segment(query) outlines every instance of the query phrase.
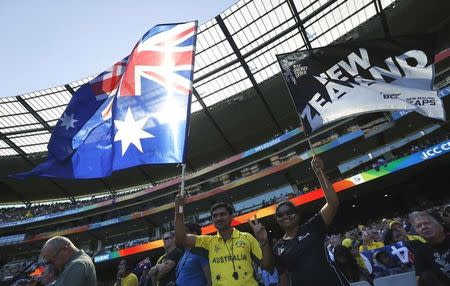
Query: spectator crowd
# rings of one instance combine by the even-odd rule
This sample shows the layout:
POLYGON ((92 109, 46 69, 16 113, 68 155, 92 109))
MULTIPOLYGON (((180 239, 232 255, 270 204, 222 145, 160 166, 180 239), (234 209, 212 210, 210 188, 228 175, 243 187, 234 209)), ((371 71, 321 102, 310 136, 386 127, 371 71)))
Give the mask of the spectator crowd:
MULTIPOLYGON (((364 280, 372 284, 378 278, 413 271, 420 286, 439 285, 450 285, 450 239, 448 230, 450 205, 446 204, 427 211, 413 211, 406 216, 380 220, 366 225, 361 225, 342 234, 326 235, 339 207, 338 197, 323 171, 323 164, 319 158, 313 158, 311 165, 325 194, 326 203, 318 213, 304 223, 300 224, 301 215, 290 201, 286 200, 279 203, 276 208, 275 220, 284 232, 280 238, 271 240, 264 226, 256 217, 249 222, 252 233, 239 231, 232 226, 234 211, 231 205, 217 202, 210 210, 212 221, 218 232, 214 235, 201 235, 200 225, 184 221, 184 205, 186 198, 177 196, 175 203, 175 214, 174 231, 168 231, 162 236, 164 252, 156 261, 146 258, 135 265, 123 258, 118 265, 114 281, 110 285, 120 286, 173 285, 322 285, 345 285, 364 280)), ((58 236, 48 240, 41 249, 40 260, 41 273, 34 278, 18 280, 14 285, 67 285, 86 286, 97 285, 96 271, 91 259, 83 250, 79 250, 68 238, 58 236)))

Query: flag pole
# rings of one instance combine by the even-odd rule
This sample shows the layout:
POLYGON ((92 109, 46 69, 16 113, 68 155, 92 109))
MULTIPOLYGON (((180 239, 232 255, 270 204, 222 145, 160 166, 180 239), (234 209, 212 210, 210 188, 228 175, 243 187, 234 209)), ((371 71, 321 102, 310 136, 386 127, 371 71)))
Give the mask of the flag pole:
POLYGON ((302 118, 300 114, 299 115, 300 122, 303 130, 303 132, 310 148, 312 155, 313 156, 315 156, 314 148, 313 147, 310 139, 307 133, 306 132, 305 126, 302 118))
MULTIPOLYGON (((186 163, 183 163, 182 166, 181 184, 180 191, 180 196, 183 197, 185 196, 185 179, 186 163)), ((179 213, 183 213, 183 206, 180 205, 179 208, 179 213)))

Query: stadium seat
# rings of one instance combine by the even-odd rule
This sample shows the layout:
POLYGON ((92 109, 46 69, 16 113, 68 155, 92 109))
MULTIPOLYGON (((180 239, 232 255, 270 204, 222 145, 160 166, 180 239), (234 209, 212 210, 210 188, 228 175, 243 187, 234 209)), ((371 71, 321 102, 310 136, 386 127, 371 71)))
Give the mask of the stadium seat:
POLYGON ((371 286, 371 284, 369 282, 365 281, 358 281, 360 282, 356 282, 349 284, 352 286, 371 286))
POLYGON ((407 272, 399 274, 378 278, 374 280, 374 286, 412 286, 417 285, 415 274, 415 271, 409 271, 411 272, 407 272))

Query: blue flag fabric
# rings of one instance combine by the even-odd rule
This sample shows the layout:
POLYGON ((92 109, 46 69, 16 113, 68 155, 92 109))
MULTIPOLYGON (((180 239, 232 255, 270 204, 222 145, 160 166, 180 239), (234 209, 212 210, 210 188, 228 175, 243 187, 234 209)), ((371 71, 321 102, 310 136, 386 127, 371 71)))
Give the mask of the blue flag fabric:
POLYGON ((131 54, 77 90, 54 129, 48 145, 48 156, 46 161, 29 172, 13 175, 18 178, 25 178, 31 176, 41 176, 65 178, 99 178, 109 176, 114 171, 144 164, 184 163, 186 139, 189 119, 197 26, 197 21, 178 24, 164 24, 156 26, 146 33, 136 45, 131 54))

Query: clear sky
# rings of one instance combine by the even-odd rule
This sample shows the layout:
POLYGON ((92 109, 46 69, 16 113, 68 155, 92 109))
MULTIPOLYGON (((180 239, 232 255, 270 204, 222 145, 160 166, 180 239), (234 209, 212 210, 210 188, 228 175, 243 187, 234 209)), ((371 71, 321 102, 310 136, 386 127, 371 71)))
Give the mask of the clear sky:
POLYGON ((237 0, 109 0, 0 0, 0 51, 3 65, 0 71, 0 97, 14 96, 68 83, 101 72, 130 53, 134 45, 145 32, 157 24, 198 20, 200 25, 234 4, 237 0))

